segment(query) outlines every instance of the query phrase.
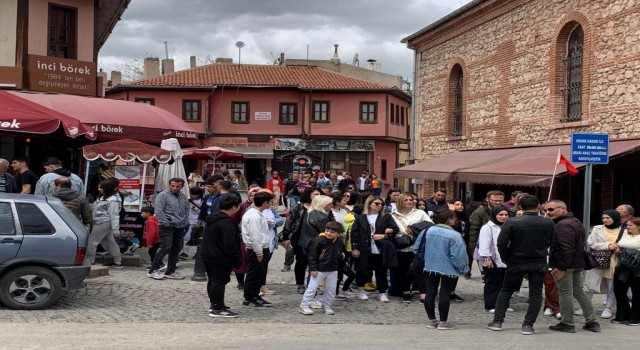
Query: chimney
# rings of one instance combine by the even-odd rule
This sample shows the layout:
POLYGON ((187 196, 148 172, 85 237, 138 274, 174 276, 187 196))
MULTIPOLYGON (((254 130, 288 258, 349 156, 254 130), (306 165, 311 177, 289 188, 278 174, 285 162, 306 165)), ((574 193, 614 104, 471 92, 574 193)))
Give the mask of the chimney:
POLYGON ((367 60, 368 64, 368 69, 375 71, 380 71, 381 67, 381 64, 374 59, 369 59, 367 60))
POLYGON ((218 57, 215 59, 215 63, 220 64, 233 64, 233 59, 231 58, 218 57))
POLYGON ((117 86, 121 84, 122 80, 122 73, 119 71, 111 71, 111 85, 113 86, 117 86))
POLYGON ((162 74, 164 75, 174 73, 174 60, 172 59, 163 59, 162 62, 162 74))
POLYGON ((338 44, 334 44, 334 52, 333 56, 330 60, 331 63, 338 64, 340 63, 340 60, 338 54, 338 49, 339 45, 338 44))
POLYGON ((144 79, 149 79, 154 78, 160 75, 160 63, 159 58, 155 57, 148 57, 144 59, 144 79))
POLYGON ((279 61, 279 65, 281 65, 285 64, 285 53, 283 52, 281 53, 280 54, 279 61))
POLYGON ((190 56, 190 69, 196 68, 197 65, 196 56, 190 56))
POLYGON ((97 74, 98 77, 102 77, 103 81, 103 82, 107 83, 107 73, 102 70, 104 69, 100 68, 99 72, 97 74))

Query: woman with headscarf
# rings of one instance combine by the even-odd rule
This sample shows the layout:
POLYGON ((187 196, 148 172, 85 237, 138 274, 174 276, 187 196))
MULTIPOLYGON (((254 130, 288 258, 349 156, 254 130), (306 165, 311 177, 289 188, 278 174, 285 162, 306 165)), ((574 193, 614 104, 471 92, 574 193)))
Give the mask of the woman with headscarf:
POLYGON ((497 242, 501 227, 509 217, 509 210, 503 206, 499 206, 491 209, 490 216, 490 221, 481 227, 478 240, 478 252, 482 259, 481 263, 485 272, 484 299, 485 311, 494 312, 498 295, 503 283, 506 269, 506 265, 501 258, 497 248, 497 242))
POLYGON ((282 232, 281 230, 282 240, 282 244, 285 248, 290 247, 294 250, 295 256, 295 265, 294 270, 297 287, 297 291, 300 295, 305 293, 305 275, 308 263, 308 259, 299 243, 303 224, 306 220, 308 212, 311 208, 312 199, 321 194, 320 188, 314 187, 307 187, 301 195, 299 203, 295 207, 291 209, 290 213, 286 220, 282 232))
POLYGON ((602 220, 603 224, 594 226, 588 238, 587 242, 591 251, 607 251, 611 253, 610 262, 610 266, 606 269, 592 269, 585 272, 585 282, 587 289, 587 295, 590 299, 594 293, 602 293, 607 295, 605 307, 600 317, 607 319, 612 317, 612 310, 616 308, 616 301, 614 293, 614 283, 613 279, 615 268, 617 264, 617 255, 613 254, 617 246, 616 244, 620 239, 621 234, 620 227, 621 220, 618 212, 614 210, 605 210, 602 214, 602 220))

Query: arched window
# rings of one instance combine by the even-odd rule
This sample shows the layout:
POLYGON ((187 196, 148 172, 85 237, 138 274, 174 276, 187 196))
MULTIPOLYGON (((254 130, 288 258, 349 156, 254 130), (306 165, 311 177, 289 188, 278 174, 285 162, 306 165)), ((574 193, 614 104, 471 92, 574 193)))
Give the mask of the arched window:
POLYGON ((579 24, 571 33, 567 45, 567 50, 565 59, 566 81, 564 89, 565 101, 565 114, 564 121, 576 121, 581 120, 582 114, 582 86, 583 76, 582 72, 583 64, 583 49, 584 33, 582 28, 579 24))
POLYGON ((451 93, 451 102, 452 111, 451 109, 452 125, 452 136, 463 136, 463 107, 464 77, 462 67, 456 65, 452 71, 450 83, 452 88, 451 93))

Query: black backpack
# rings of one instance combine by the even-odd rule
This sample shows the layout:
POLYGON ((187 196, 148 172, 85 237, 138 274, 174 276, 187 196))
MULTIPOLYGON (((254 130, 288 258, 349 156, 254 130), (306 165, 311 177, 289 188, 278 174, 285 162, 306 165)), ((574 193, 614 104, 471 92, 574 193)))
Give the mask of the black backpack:
POLYGON ((413 260, 410 267, 411 272, 416 275, 422 275, 424 268, 424 256, 427 230, 432 226, 434 226, 434 224, 430 222, 427 221, 411 225, 412 230, 417 229, 421 229, 420 233, 422 234, 418 247, 413 260))

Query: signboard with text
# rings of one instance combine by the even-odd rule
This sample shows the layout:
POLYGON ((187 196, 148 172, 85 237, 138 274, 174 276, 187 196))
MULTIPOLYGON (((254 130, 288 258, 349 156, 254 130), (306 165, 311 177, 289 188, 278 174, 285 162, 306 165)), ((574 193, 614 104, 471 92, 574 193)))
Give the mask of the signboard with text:
POLYGON ((575 163, 594 164, 608 164, 609 160, 609 134, 572 133, 571 150, 571 161, 575 163))
POLYGON ((135 165, 133 166, 115 166, 115 173, 116 177, 119 181, 119 189, 124 198, 123 208, 128 212, 138 212, 141 199, 141 169, 140 165, 135 165))
POLYGON ((33 55, 28 55, 27 65, 28 87, 29 90, 37 91, 54 92, 77 95, 96 96, 97 75, 96 72, 96 63, 87 61, 81 61, 56 57, 33 55))
POLYGON ((255 112, 255 119, 256 121, 263 120, 271 120, 271 112, 255 112))

